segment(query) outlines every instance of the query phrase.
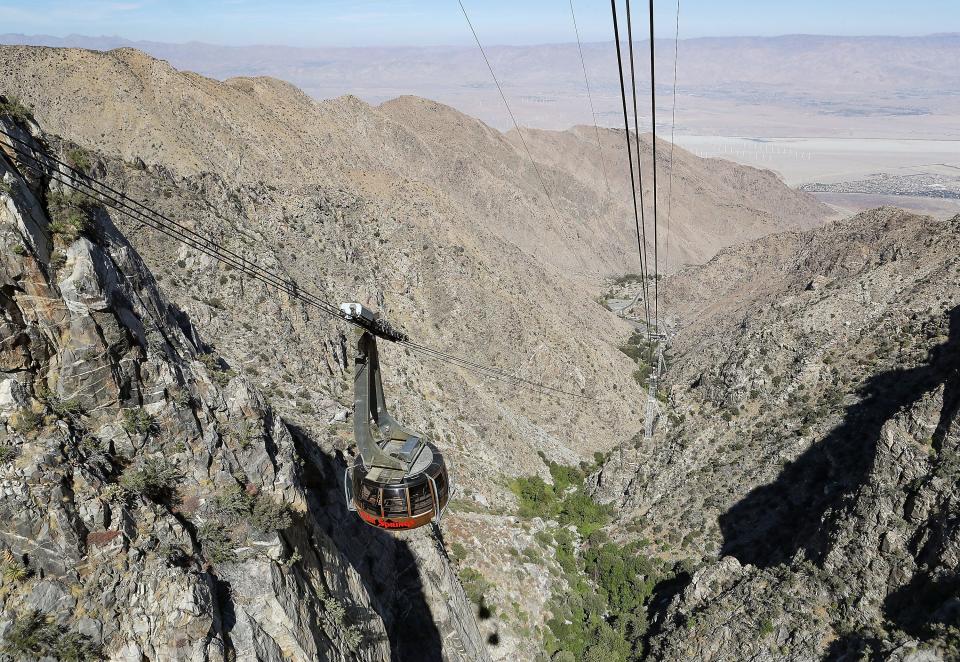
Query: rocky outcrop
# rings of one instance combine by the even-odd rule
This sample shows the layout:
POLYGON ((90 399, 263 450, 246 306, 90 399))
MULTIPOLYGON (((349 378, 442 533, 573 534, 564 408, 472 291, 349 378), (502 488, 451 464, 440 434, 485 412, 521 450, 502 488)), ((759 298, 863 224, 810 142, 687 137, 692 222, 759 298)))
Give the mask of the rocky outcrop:
MULTIPOLYGON (((358 524, 342 505, 342 460, 316 439, 281 420, 251 380, 211 353, 185 315, 167 302, 144 263, 104 211, 33 169, 15 163, 8 145, 0 144, 0 302, 3 312, 0 351, 0 416, 4 428, 0 451, 0 561, 2 567, 0 634, 8 660, 47 656, 120 660, 286 660, 485 659, 483 642, 449 562, 427 532, 399 539, 358 524)), ((43 141, 37 125, 1 120, 2 128, 28 141, 43 141)))
POLYGON ((672 390, 653 445, 631 453, 639 471, 625 474, 611 461, 598 491, 624 505, 623 519, 642 522, 644 532, 666 531, 678 548, 666 553, 700 568, 658 591, 648 644, 653 659, 946 660, 960 655, 960 624, 956 594, 960 557, 960 530, 957 526, 960 473, 960 217, 943 222, 882 208, 802 235, 772 236, 756 244, 724 252, 708 264, 668 279, 663 288, 686 316, 669 373, 672 390))

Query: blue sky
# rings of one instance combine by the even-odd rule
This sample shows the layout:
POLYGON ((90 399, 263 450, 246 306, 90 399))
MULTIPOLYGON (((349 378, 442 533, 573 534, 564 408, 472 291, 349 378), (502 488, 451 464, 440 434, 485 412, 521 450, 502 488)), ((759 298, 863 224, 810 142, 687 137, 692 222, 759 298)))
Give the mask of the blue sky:
MULTIPOLYGON (((72 34, 121 36, 130 39, 180 42, 193 40, 224 44, 281 44, 305 46, 444 45, 472 43, 456 0, 278 0, 270 3, 251 0, 0 0, 0 31, 61 36, 72 34)), ((771 35, 801 33, 860 35, 868 34, 911 35, 960 30, 960 2, 956 0, 930 0, 910 3, 892 0, 682 0, 681 36, 771 35)), ((463 0, 483 41, 489 44, 522 44, 572 41, 568 0, 463 0)), ((607 0, 574 0, 583 39, 589 41, 610 40, 611 29, 607 0)), ((658 35, 671 36, 676 0, 660 0, 657 4, 658 35)), ((645 16, 645 3, 637 1, 635 12, 645 16)))

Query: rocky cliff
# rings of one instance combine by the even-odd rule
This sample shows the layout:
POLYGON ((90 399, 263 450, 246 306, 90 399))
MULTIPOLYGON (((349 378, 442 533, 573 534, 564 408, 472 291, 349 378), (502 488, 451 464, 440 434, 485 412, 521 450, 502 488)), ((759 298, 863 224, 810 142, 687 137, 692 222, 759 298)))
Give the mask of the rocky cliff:
POLYGON ((669 374, 670 391, 654 444, 631 451, 626 472, 611 460, 603 474, 599 491, 622 505, 621 518, 654 540, 666 538, 672 544, 652 550, 667 558, 686 561, 682 575, 658 587, 650 606, 655 618, 648 640, 653 659, 845 659, 946 660, 960 655, 960 616, 957 599, 960 535, 957 525, 960 440, 960 216, 944 223, 893 209, 880 209, 809 232, 774 236, 722 252, 708 264, 682 272, 664 282, 664 293, 680 319, 669 374))
MULTIPOLYGON (((14 163, 10 149, 0 155, 0 218, 3 324, 0 408, 4 429, 0 453, 0 540, 3 574, 0 627, 7 659, 218 660, 345 660, 422 659, 421 653, 452 660, 485 659, 484 647, 469 605, 438 541, 428 534, 391 536, 358 524, 343 506, 339 478, 343 461, 299 428, 282 420, 244 371, 228 370, 183 312, 163 298, 154 277, 106 211, 33 169, 14 163)), ((44 139, 35 124, 2 119, 2 128, 38 146, 44 139)))
MULTIPOLYGON (((236 418, 199 428, 201 438, 241 456, 261 445, 271 463, 289 450, 290 477, 262 486, 254 468, 229 466, 221 476, 213 449, 191 467, 149 465, 149 472, 184 486, 184 529, 194 522, 201 561, 210 565, 226 650, 242 639, 241 610, 262 609, 244 641, 275 640, 282 656, 338 656, 365 655, 370 659, 534 659, 543 652, 547 621, 560 619, 560 596, 589 584, 570 548, 585 544, 596 522, 565 523, 570 513, 523 514, 516 480, 533 476, 556 485, 555 473, 591 469, 641 429, 645 394, 632 359, 620 349, 632 328, 596 302, 598 275, 635 271, 622 133, 603 133, 605 163, 584 131, 530 132, 529 143, 551 190, 562 192, 557 218, 514 134, 502 134, 438 104, 408 97, 373 108, 349 97, 317 104, 287 84, 263 78, 214 82, 128 50, 112 52, 0 48, 4 85, 34 105, 51 150, 90 174, 223 245, 334 302, 357 300, 373 305, 421 342, 584 395, 573 399, 512 388, 449 365, 425 361, 396 346, 382 347, 387 395, 400 419, 431 437, 449 458, 456 491, 440 542, 428 535, 380 536, 358 525, 341 507, 340 474, 350 448, 349 338, 344 329, 272 290, 108 208, 83 211, 125 240, 156 280, 130 278, 158 289, 187 346, 183 351, 227 406, 234 383, 243 384, 275 427, 275 441, 236 418), (203 534, 215 537, 206 550, 222 548, 207 522, 228 515, 242 520, 268 508, 280 509, 279 561, 262 562, 277 573, 231 602, 221 602, 257 574, 231 571, 266 533, 238 526, 237 561, 203 556, 203 534), (286 635, 274 626, 276 605, 298 610, 286 635), (323 648, 314 623, 344 623, 323 648), (445 555, 448 549, 468 587, 469 605, 445 555), (275 585, 291 591, 262 606, 275 585)), ((768 173, 677 152, 675 237, 683 259, 701 259, 738 240, 819 224, 825 209, 768 173)), ((40 181, 34 196, 43 214, 73 215, 79 202, 48 194, 40 181)), ((568 479, 569 492, 550 505, 605 519, 568 479)), ((119 484, 137 488, 146 480, 135 460, 109 469, 119 484)), ((58 263, 64 246, 31 248, 21 258, 58 263)), ((146 500, 178 514, 167 492, 146 500)), ((254 643, 249 658, 274 654, 267 644, 254 643)), ((129 413, 134 432, 153 419, 129 413)), ((86 229, 76 235, 98 246, 86 229)))

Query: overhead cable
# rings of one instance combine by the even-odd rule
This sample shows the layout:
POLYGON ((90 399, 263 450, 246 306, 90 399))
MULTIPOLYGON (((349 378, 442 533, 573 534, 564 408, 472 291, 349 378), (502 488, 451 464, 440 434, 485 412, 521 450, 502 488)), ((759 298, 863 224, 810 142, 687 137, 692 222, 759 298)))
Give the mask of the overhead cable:
MULTIPOLYGON (((0 134, 12 141, 7 146, 14 152, 16 160, 28 167, 38 167, 63 186, 82 194, 134 221, 155 230, 216 260, 239 270, 250 277, 338 320, 362 328, 366 327, 346 317, 337 306, 302 288, 293 280, 262 267, 180 223, 94 178, 43 150, 41 158, 35 155, 33 145, 0 128, 0 134)), ((557 394, 580 398, 588 398, 583 394, 565 390, 521 377, 501 369, 475 362, 459 356, 412 342, 400 343, 431 359, 453 365, 475 373, 545 394, 557 394)))

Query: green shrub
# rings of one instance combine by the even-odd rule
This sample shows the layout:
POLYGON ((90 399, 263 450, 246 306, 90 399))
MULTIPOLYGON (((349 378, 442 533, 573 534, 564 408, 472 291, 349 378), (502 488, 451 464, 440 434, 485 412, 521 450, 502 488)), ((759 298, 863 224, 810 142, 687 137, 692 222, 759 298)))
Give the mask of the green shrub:
POLYGON ((183 477, 182 473, 179 469, 164 458, 147 458, 136 468, 131 467, 126 469, 120 477, 120 485, 129 492, 137 494, 157 502, 167 502, 172 501, 176 493, 176 486, 183 477))
POLYGON ((5 181, 0 181, 0 191, 7 195, 12 197, 14 189, 13 184, 5 181))
POLYGON ((642 360, 642 355, 643 351, 641 348, 631 344, 626 344, 618 347, 620 351, 632 359, 638 362, 642 360))
POLYGON ((101 650, 87 636, 76 632, 68 631, 65 627, 57 625, 52 618, 36 610, 19 613, 4 636, 4 642, 0 650, 16 660, 33 660, 41 658, 52 658, 65 662, 84 662, 102 659, 101 650))
POLYGON ((127 409, 123 410, 123 418, 122 427, 129 435, 149 435, 156 432, 156 423, 153 416, 140 407, 127 409))
POLYGON ((766 637, 774 632, 774 625, 770 619, 766 619, 761 622, 759 632, 759 637, 766 637))
POLYGON ((67 261, 67 254, 62 250, 58 248, 53 253, 50 259, 50 267, 55 271, 64 267, 67 261))
POLYGON ((30 409, 23 409, 17 412, 13 426, 16 431, 25 435, 38 430, 43 424, 43 419, 42 415, 30 409))
MULTIPOLYGON (((510 483, 510 487, 519 500, 518 516, 527 518, 538 517, 546 519, 556 519, 565 526, 573 524, 583 536, 588 536, 608 522, 611 510, 608 506, 597 504, 583 489, 583 481, 586 473, 575 467, 569 467, 550 462, 549 467, 555 484, 550 485, 537 476, 515 478, 510 483)), ((601 452, 595 458, 596 464, 602 464, 605 458, 601 452)))
POLYGON ((638 367, 633 373, 633 377, 638 385, 644 388, 647 388, 649 379, 652 369, 649 365, 643 364, 638 367))
POLYGON ((50 217, 50 230, 55 235, 61 236, 67 241, 73 241, 81 235, 89 235, 93 233, 94 225, 91 216, 94 205, 90 198, 76 191, 65 192, 53 191, 47 197, 47 206, 50 217))
POLYGON ((33 121, 33 114, 31 109, 25 105, 15 96, 0 96, 0 114, 9 117, 18 122, 33 121))
POLYGON ((67 161, 80 171, 86 173, 90 170, 91 165, 91 161, 89 152, 83 148, 78 146, 75 146, 67 149, 65 153, 67 161))
POLYGON ((246 522, 256 531, 265 532, 283 530, 289 528, 292 524, 292 520, 289 510, 285 504, 278 503, 268 496, 261 494, 251 494, 240 485, 232 485, 216 496, 215 500, 218 517, 228 524, 246 522))
POLYGON ((64 420, 72 420, 84 414, 83 408, 79 401, 75 399, 62 400, 54 396, 48 396, 45 400, 48 405, 59 419, 64 420))
POLYGON ((454 542, 451 546, 451 556, 458 562, 462 562, 466 558, 467 554, 467 550, 462 544, 458 542, 454 542))
POLYGON ((4 552, 0 564, 0 574, 5 584, 21 582, 29 576, 30 572, 28 568, 8 550, 4 552))
POLYGON ((479 607, 484 608, 487 604, 487 592, 493 587, 480 572, 471 568, 463 568, 460 572, 460 582, 463 586, 463 591, 472 602, 479 607))
POLYGON ((237 560, 237 556, 234 550, 234 546, 221 523, 207 522, 198 527, 198 539, 204 556, 212 563, 232 562, 237 560))
POLYGON ((643 283, 643 276, 640 274, 632 273, 628 273, 615 279, 615 285, 624 285, 630 283, 643 283))
POLYGON ((225 367, 221 359, 213 353, 206 353, 198 356, 198 360, 202 363, 214 381, 222 388, 226 386, 230 379, 236 376, 236 372, 225 367))
POLYGON ((251 524, 255 530, 266 532, 283 530, 289 528, 292 523, 290 512, 285 504, 278 503, 271 498, 259 494, 255 499, 250 519, 251 524))
POLYGON ((610 543, 590 546, 566 577, 572 590, 563 595, 554 595, 548 606, 553 616, 548 620, 544 643, 549 654, 559 654, 563 657, 586 660, 633 660, 642 658, 642 641, 647 629, 646 605, 657 582, 666 578, 660 574, 658 564, 640 553, 637 543, 623 546, 610 543))
POLYGON ((18 452, 16 448, 8 444, 0 444, 0 463, 4 463, 8 462, 13 459, 17 456, 18 452))

